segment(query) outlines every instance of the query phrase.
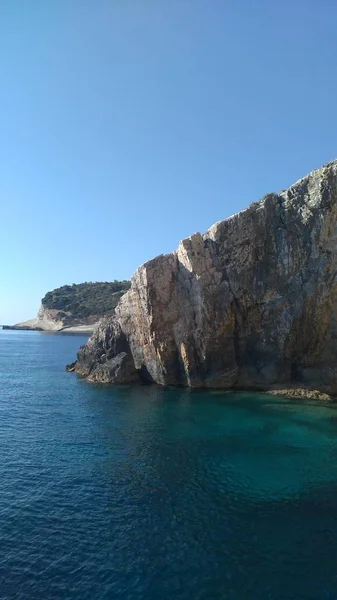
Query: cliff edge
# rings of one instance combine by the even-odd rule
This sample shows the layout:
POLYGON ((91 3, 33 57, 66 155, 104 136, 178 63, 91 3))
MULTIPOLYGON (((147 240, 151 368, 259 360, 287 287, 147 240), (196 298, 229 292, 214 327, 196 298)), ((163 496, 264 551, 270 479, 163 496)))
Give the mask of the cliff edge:
POLYGON ((215 224, 203 235, 197 233, 181 242, 177 251, 167 255, 161 255, 139 267, 131 281, 131 289, 121 298, 113 317, 101 323, 86 345, 80 349, 76 362, 68 367, 91 380, 118 383, 135 381, 139 379, 164 385, 181 385, 193 387, 273 390, 302 388, 337 395, 337 160, 313 172, 279 194, 269 194, 243 211, 215 224))

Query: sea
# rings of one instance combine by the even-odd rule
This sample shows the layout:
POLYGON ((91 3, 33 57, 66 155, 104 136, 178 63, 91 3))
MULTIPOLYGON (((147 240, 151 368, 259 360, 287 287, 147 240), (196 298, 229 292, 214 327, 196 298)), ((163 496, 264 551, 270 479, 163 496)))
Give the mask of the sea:
POLYGON ((333 405, 278 399, 261 394, 208 391, 138 385, 115 386, 95 385, 65 371, 65 365, 73 360, 86 336, 34 332, 0 331, 0 599, 7 600, 308 600, 337 599, 337 408, 333 405))

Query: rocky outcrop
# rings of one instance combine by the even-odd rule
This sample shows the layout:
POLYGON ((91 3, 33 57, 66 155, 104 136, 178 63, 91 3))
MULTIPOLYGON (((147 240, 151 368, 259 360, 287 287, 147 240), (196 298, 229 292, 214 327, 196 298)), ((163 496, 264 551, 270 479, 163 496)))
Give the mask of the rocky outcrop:
POLYGON ((98 328, 88 343, 80 349, 74 370, 96 381, 119 382, 134 381, 137 377, 164 385, 183 385, 193 387, 268 389, 313 389, 333 394, 337 392, 337 161, 315 171, 279 194, 270 194, 241 212, 215 224, 203 235, 197 233, 181 242, 177 251, 151 260, 138 269, 132 279, 131 289, 122 297, 116 309, 116 316, 98 328))
POLYGON ((80 348, 81 360, 66 366, 68 371, 75 371, 93 381, 108 383, 127 383, 135 381, 139 379, 130 351, 128 342, 125 335, 121 329, 117 319, 102 320, 97 329, 95 334, 90 338, 87 344, 80 348))

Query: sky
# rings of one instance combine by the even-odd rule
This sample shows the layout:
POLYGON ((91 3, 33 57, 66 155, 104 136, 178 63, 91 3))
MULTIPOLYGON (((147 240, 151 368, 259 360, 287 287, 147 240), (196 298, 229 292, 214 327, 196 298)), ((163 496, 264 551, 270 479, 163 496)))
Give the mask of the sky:
POLYGON ((44 293, 64 284, 130 278, 136 267, 157 255, 175 250, 180 240, 208 227, 268 193, 285 188, 314 168, 337 157, 337 66, 337 2, 329 0, 163 0, 0 0, 0 324, 11 324, 35 316, 44 293))

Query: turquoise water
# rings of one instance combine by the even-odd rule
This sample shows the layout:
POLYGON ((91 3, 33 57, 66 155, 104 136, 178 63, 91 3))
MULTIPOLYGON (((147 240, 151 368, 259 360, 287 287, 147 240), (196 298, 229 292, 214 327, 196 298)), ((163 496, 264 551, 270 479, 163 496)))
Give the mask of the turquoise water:
POLYGON ((72 360, 79 345, 87 339, 80 336, 0 331, 0 599, 59 600, 63 599, 190 600, 288 600, 337 598, 337 410, 333 407, 289 402, 258 395, 164 389, 157 387, 106 387, 89 384, 64 370, 64 365, 72 360))

